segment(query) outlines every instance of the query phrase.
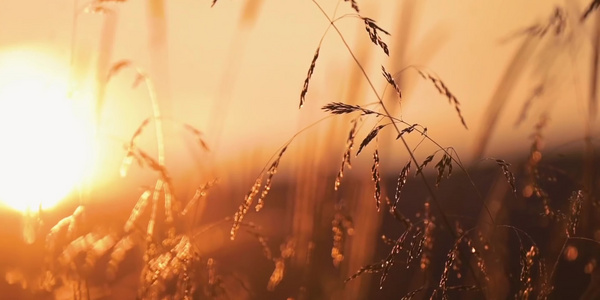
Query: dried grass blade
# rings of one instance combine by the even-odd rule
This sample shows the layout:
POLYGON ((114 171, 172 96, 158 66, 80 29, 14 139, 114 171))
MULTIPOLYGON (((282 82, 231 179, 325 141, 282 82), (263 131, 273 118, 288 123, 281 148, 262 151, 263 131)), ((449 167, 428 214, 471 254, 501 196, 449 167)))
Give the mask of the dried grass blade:
POLYGON ((391 35, 387 31, 378 26, 375 22, 375 20, 369 18, 363 17, 361 17, 363 20, 365 24, 365 28, 371 40, 374 44, 379 46, 383 50, 385 54, 389 56, 389 50, 387 44, 382 40, 380 34, 379 36, 378 31, 382 32, 387 35, 391 35))
MULTIPOLYGON (((402 130, 401 130, 396 139, 400 139, 404 134, 409 133, 410 133, 415 130, 417 126, 421 126, 420 125, 415 123, 416 124, 411 125, 407 127, 402 130)), ((423 135, 425 135, 427 131, 426 127, 423 131, 423 135)))
POLYGON ((415 295, 424 290, 424 287, 420 287, 420 288, 414 290, 408 293, 400 299, 403 300, 408 300, 412 299, 415 295))
POLYGON ((217 183, 217 180, 213 180, 209 182, 198 188, 195 193, 191 200, 188 202, 184 209, 181 213, 182 216, 184 216, 188 213, 191 208, 199 199, 203 198, 207 195, 207 191, 213 186, 217 183))
POLYGON ((171 190, 170 186, 167 182, 163 187, 164 197, 165 216, 165 220, 171 227, 174 220, 173 215, 174 208, 173 207, 173 194, 171 190))
POLYGON ((281 257, 285 259, 288 259, 294 256, 295 254, 296 241, 292 238, 287 238, 285 242, 280 245, 280 249, 281 257))
POLYGON ((331 102, 322 107, 321 109, 332 114, 347 114, 360 111, 362 115, 368 115, 372 114, 381 115, 381 114, 372 110, 364 108, 358 105, 354 105, 348 104, 341 102, 331 102))
POLYGON ((407 255, 406 266, 407 270, 409 267, 411 262, 420 257, 423 251, 423 246, 427 238, 420 229, 413 235, 407 255), (417 240, 416 244, 415 240, 417 240))
POLYGON ((456 292, 473 291, 482 289, 479 286, 475 285, 461 285, 459 286, 451 286, 447 287, 447 290, 451 290, 456 292))
POLYGON ((380 183, 379 164, 380 164, 378 151, 379 150, 375 149, 373 156, 374 161, 371 169, 372 173, 372 180, 374 181, 375 187, 375 192, 374 196, 376 203, 376 207, 378 212, 380 211, 381 199, 381 187, 380 183))
POLYGON ((360 12, 359 9, 358 5, 356 0, 344 0, 345 2, 349 2, 351 3, 351 7, 358 13, 360 12))
POLYGON ((382 73, 387 82, 393 87, 397 94, 399 99, 403 98, 402 97, 402 94, 400 89, 398 85, 391 74, 388 72, 386 70, 384 66, 382 66, 382 73))
POLYGON ((389 35, 391 34, 387 31, 383 29, 376 24, 376 21, 370 18, 362 17, 363 20, 368 28, 370 28, 375 31, 380 31, 387 35, 389 35))
POLYGON ((422 164, 420 166, 419 165, 415 174, 415 176, 419 175, 422 171, 424 167, 432 161, 435 155, 435 153, 430 155, 422 162, 422 164))
POLYGON ((96 243, 100 238, 95 232, 91 232, 87 234, 79 237, 68 244, 57 259, 57 260, 61 265, 66 266, 70 265, 77 255, 86 251, 92 247, 90 246, 96 243))
POLYGON ((543 210, 543 214, 547 217, 551 219, 554 219, 557 215, 557 214, 552 208, 550 205, 550 198, 547 192, 538 185, 534 183, 533 188, 533 190, 535 195, 542 200, 543 210))
POLYGON ((420 70, 418 70, 419 74, 425 79, 432 82, 434 86, 438 91, 441 94, 447 97, 449 103, 453 104, 463 126, 468 130, 468 127, 460 109, 460 103, 457 98, 450 90, 442 80, 436 75, 420 70))
POLYGON ((158 203, 161 192, 162 191, 164 182, 161 179, 157 180, 157 181, 152 194, 152 205, 150 218, 147 225, 147 237, 150 241, 153 236, 156 221, 156 217, 158 208, 158 203))
POLYGON ((125 258, 126 253, 134 247, 135 245, 134 241, 131 235, 126 235, 115 245, 113 250, 110 256, 107 269, 107 275, 110 279, 114 279, 118 270, 119 265, 125 258))
POLYGON ((273 163, 272 163, 267 172, 267 178, 261 194, 257 201, 257 203, 254 209, 258 212, 261 210, 264 205, 264 200, 268 194, 271 188, 272 184, 272 179, 273 177, 276 173, 281 159, 287 148, 287 144, 280 152, 278 156, 273 163))
POLYGON ((142 213, 146 207, 148 203, 148 201, 152 193, 151 189, 146 189, 139 198, 130 215, 124 226, 124 230, 127 234, 128 233, 132 230, 135 222, 139 217, 142 213))
POLYGON ((519 276, 521 285, 516 297, 522 299, 528 299, 531 295, 534 289, 533 285, 532 274, 532 270, 539 251, 536 246, 531 246, 530 250, 526 251, 521 246, 520 255, 521 272, 519 276))
POLYGON ((273 272, 270 277, 267 287, 268 292, 269 291, 273 291, 279 284, 282 280, 284 275, 285 269, 285 262, 283 258, 276 258, 275 261, 275 268, 273 272))
POLYGON ((110 68, 108 72, 106 81, 108 81, 119 72, 123 69, 127 67, 131 66, 131 61, 127 60, 123 60, 113 64, 110 68))
POLYGON ((516 182, 514 174, 510 171, 509 167, 511 164, 506 162, 505 160, 499 159, 495 159, 496 163, 501 167, 502 171, 514 194, 516 194, 516 190, 517 191, 515 182, 516 182))
POLYGON ((114 235, 110 234, 93 243, 93 244, 87 254, 85 260, 85 264, 87 268, 92 268, 100 257, 104 255, 108 250, 116 244, 117 239, 114 235))
POLYGON ((119 173, 121 177, 126 177, 131 166, 134 160, 138 163, 138 164, 142 169, 144 166, 144 161, 142 157, 137 153, 135 152, 139 151, 135 145, 135 144, 128 143, 124 145, 125 152, 126 151, 127 152, 121 164, 119 169, 119 173))
POLYGON ((402 190, 406 183, 410 169, 411 165, 411 161, 409 161, 403 168, 399 174, 395 191, 394 203, 390 209, 396 210, 398 204, 400 200, 400 195, 402 190))
MULTIPOLYGON (((148 293, 150 289, 162 285, 169 275, 171 271, 171 263, 173 259, 173 254, 169 251, 156 256, 149 260, 142 275, 143 285, 144 292, 140 294, 143 296, 148 293)), ((146 298, 145 296, 140 298, 146 298)))
POLYGON ((356 156, 358 156, 364 147, 366 146, 376 137, 380 130, 386 126, 387 126, 387 124, 385 125, 380 125, 376 127, 365 137, 361 143, 357 152, 356 156))
POLYGON ((71 215, 62 219, 53 226, 50 230, 47 236, 47 244, 51 244, 50 243, 49 241, 53 239, 56 235, 64 229, 62 228, 68 228, 71 223, 75 221, 72 215, 71 215))
POLYGON ((587 19, 587 18, 592 12, 600 7, 600 0, 592 0, 590 4, 586 10, 582 15, 581 17, 581 21, 583 21, 587 19))
POLYGON ((332 114, 347 114, 358 111, 361 111, 362 109, 360 106, 356 105, 352 105, 340 102, 331 102, 322 107, 322 111, 323 110, 332 114))
POLYGON ((383 288, 383 284, 387 278, 389 271, 393 265, 395 261, 395 257, 404 249, 404 244, 408 235, 412 228, 413 227, 409 227, 403 233, 396 241, 390 252, 387 257, 383 262, 382 267, 382 274, 379 283, 379 288, 381 289, 383 288))
POLYGON ((436 227, 435 220, 435 216, 432 215, 431 208, 430 199, 427 199, 424 205, 423 216, 424 214, 423 229, 423 252, 421 255, 420 266, 422 270, 426 270, 431 264, 435 239, 435 235, 434 235, 436 227))
POLYGON ((447 178, 449 178, 452 174, 453 168, 452 161, 452 157, 450 155, 446 155, 446 161, 445 163, 448 168, 447 178))
POLYGON ((386 201, 387 206, 388 204, 390 214, 398 221, 402 222, 408 229, 412 226, 412 221, 411 223, 410 219, 405 216, 396 208, 394 208, 394 205, 389 198, 390 197, 385 197, 386 201))
POLYGON ((137 149, 137 153, 146 164, 154 171, 159 173, 161 179, 165 182, 169 184, 171 184, 171 179, 165 167, 162 165, 155 159, 149 155, 145 152, 139 149, 137 149))
POLYGON ((215 262, 213 258, 209 258, 207 261, 207 266, 208 280, 208 284, 210 285, 214 285, 217 279, 215 267, 215 262))
POLYGON ((146 74, 143 73, 138 70, 138 71, 136 74, 136 76, 131 86, 132 89, 134 89, 138 87, 142 82, 146 82, 148 86, 149 79, 146 74))
POLYGON ((196 138, 198 141, 198 142, 203 149, 208 152, 210 150, 207 143, 205 141, 203 137, 203 132, 188 124, 184 124, 184 128, 191 132, 196 138))
POLYGON ((85 210, 84 206, 78 206, 72 214, 62 219, 55 224, 49 231, 46 237, 46 247, 52 252, 56 245, 57 236, 62 232, 65 232, 66 236, 69 238, 73 237, 78 224, 83 216, 85 210))
POLYGON ((260 189, 262 182, 262 177, 258 177, 250 191, 246 195, 243 203, 239 207, 237 212, 235 213, 232 227, 230 233, 230 240, 234 240, 241 224, 242 224, 244 218, 247 213, 250 206, 252 205, 254 198, 258 193, 260 189))
POLYGON ((353 125, 348 135, 346 143, 346 148, 343 155, 342 163, 335 180, 334 186, 334 190, 338 190, 341 183, 341 179, 343 178, 346 164, 351 169, 351 152, 353 148, 356 135, 357 124, 358 122, 356 119, 352 121, 353 125))
POLYGON ((458 247, 460 240, 455 242, 454 247, 450 250, 448 254, 444 265, 444 269, 439 283, 439 288, 434 291, 434 295, 441 291, 441 299, 447 299, 447 283, 452 266, 454 262, 458 256, 458 247))
POLYGON ((143 131, 144 128, 149 124, 150 120, 150 118, 146 118, 146 119, 142 121, 142 122, 138 127, 132 136, 130 140, 130 145, 132 145, 134 144, 136 139, 140 136, 143 131))
POLYGON ((371 273, 369 274, 377 273, 381 272, 386 264, 386 260, 382 260, 381 262, 364 266, 362 267, 355 273, 348 278, 344 280, 344 283, 346 283, 354 279, 355 279, 364 273, 371 273))
POLYGON ((192 249, 192 245, 190 239, 187 235, 180 235, 179 238, 180 236, 179 242, 175 245, 171 251, 175 253, 175 258, 176 258, 181 261, 185 261, 187 260, 189 261, 192 255, 193 250, 192 249))
POLYGON ((448 168, 448 173, 447 177, 451 176, 452 168, 452 161, 450 156, 446 154, 444 154, 440 160, 435 166, 438 172, 437 171, 436 183, 436 187, 438 187, 440 183, 446 169, 447 166, 448 168))
POLYGON ((575 236, 577 227, 579 222, 579 218, 581 213, 581 209, 583 201, 584 196, 582 190, 575 191, 569 199, 570 203, 570 212, 569 219, 567 225, 566 231, 567 237, 575 236))
POLYGON ((85 207, 81 205, 75 209, 75 210, 72 215, 72 220, 68 225, 67 232, 67 236, 69 236, 69 237, 74 235, 77 228, 77 226, 83 216, 85 212, 85 207))
POLYGON ((310 80, 314 71, 319 54, 320 48, 319 46, 316 50, 312 60, 304 82, 303 88, 301 92, 299 108, 302 108, 305 102, 305 98, 308 91, 310 80))

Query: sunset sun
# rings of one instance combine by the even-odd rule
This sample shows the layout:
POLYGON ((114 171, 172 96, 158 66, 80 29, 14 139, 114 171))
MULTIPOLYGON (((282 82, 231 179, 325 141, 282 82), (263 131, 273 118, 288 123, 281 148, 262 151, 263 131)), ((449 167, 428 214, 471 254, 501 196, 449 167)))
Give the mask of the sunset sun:
POLYGON ((0 201, 3 205, 19 211, 37 210, 40 206, 44 209, 51 208, 64 198, 80 183, 89 160, 88 126, 85 119, 78 112, 74 100, 68 97, 68 84, 66 68, 57 63, 52 58, 36 52, 18 50, 0 53, 0 201))

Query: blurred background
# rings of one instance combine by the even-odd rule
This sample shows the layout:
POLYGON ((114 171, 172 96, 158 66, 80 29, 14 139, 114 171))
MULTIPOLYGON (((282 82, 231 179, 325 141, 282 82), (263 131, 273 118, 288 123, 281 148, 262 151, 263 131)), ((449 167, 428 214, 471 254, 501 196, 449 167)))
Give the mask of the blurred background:
MULTIPOLYGON (((297 246, 289 279, 270 295, 275 298, 294 297, 292 290, 311 298, 364 298, 377 292, 378 276, 343 286, 342 280, 362 267, 387 255, 379 236, 390 228, 388 216, 375 210, 370 170, 373 145, 378 144, 384 194, 393 196, 397 174, 410 158, 389 127, 357 158, 345 177, 340 191, 333 192, 333 183, 340 166, 351 119, 345 115, 321 120, 328 115, 320 108, 331 101, 363 105, 378 101, 348 50, 319 8, 312 1, 220 0, 212 7, 210 1, 28 1, 4 0, 0 6, 0 85, 2 156, 0 195, 3 206, 3 273, 22 268, 23 275, 37 268, 35 246, 44 241, 43 229, 69 215, 78 204, 90 206, 89 221, 117 226, 125 222, 141 192, 156 181, 156 172, 133 164, 125 178, 119 174, 129 141, 143 122, 156 114, 147 87, 136 82, 143 73, 151 82, 159 107, 164 132, 165 162, 177 199, 191 199, 197 187, 216 178, 218 183, 190 227, 189 231, 233 215, 256 179, 272 162, 273 157, 299 131, 282 158, 264 212, 248 214, 248 219, 260 225, 274 252, 288 238, 293 238, 297 246), (331 265, 331 219, 342 205, 354 221, 354 237, 345 242, 350 254, 340 267, 331 265), (320 44, 320 52, 304 106, 298 110, 300 92, 313 56, 320 44), (322 277, 311 282, 309 263, 311 257, 328 265, 322 277), (45 224, 31 229, 28 224, 42 206, 45 224), (189 126, 198 129, 209 150, 204 149, 189 126), (117 70, 114 66, 127 61, 128 66, 117 70)), ((488 157, 501 158, 514 164, 513 172, 526 175, 522 167, 529 158, 535 132, 543 132, 544 156, 580 171, 599 167, 594 153, 600 128, 596 112, 598 14, 579 20, 591 1, 474 1, 446 2, 405 0, 401 1, 358 1, 361 15, 373 19, 392 35, 381 35, 390 48, 389 58, 370 41, 363 21, 351 15, 335 22, 381 96, 387 84, 381 73, 382 64, 403 90, 400 102, 389 86, 382 98, 397 118, 426 127, 428 136, 444 147, 453 147, 465 167, 472 171, 483 199, 493 198, 499 181, 507 188, 504 177, 488 157), (410 65, 436 75, 457 98, 469 129, 463 127, 452 103, 410 65), (547 122, 536 131, 541 119, 547 122)), ((202 240, 207 254, 226 249, 222 272, 257 268, 239 254, 260 258, 260 247, 250 238, 229 242, 227 225, 202 240)), ((469 215, 474 225, 482 207, 477 201, 464 174, 459 174, 435 191, 447 203, 447 209, 469 215)), ((416 178, 409 179, 405 194, 415 202, 405 207, 407 217, 423 216, 423 203, 431 201, 416 178)), ((153 156, 159 155, 153 121, 136 136, 137 146, 153 156)), ((414 132, 406 138, 420 162, 439 148, 414 132)), ((267 262, 256 279, 246 273, 240 281, 260 291, 247 297, 257 299, 266 285, 272 266, 267 262)), ((135 295, 137 282, 122 280, 113 285, 110 293, 100 284, 97 298, 127 299, 113 291, 119 286, 135 295)), ((329 17, 355 13, 345 1, 318 1, 329 17)), ((35 297, 23 291, 7 274, 7 288, 17 297, 35 297)), ((358 131, 355 148, 376 123, 369 121, 358 131)), ((419 286, 413 282, 383 295, 402 295, 419 286)), ((444 254, 442 250, 434 263, 443 268, 444 254)), ((588 175, 592 186, 598 186, 597 176, 588 175)), ((571 182, 564 185, 565 190, 578 185, 571 182)), ((434 177, 434 167, 425 172, 434 177)), ((520 183, 518 195, 525 193, 520 183)), ((401 276, 393 280, 410 280, 401 276)))

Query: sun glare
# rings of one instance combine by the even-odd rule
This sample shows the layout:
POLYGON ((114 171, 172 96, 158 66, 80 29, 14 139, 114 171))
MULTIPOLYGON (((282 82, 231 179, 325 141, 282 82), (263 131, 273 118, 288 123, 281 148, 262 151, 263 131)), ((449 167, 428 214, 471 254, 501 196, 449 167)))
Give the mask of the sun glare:
POLYGON ((88 121, 79 113, 75 101, 68 97, 68 75, 66 67, 57 63, 56 59, 39 52, 23 50, 15 50, 7 52, 0 52, 0 201, 3 205, 19 211, 37 210, 40 206, 44 209, 53 207, 70 193, 82 180, 90 155, 88 121))

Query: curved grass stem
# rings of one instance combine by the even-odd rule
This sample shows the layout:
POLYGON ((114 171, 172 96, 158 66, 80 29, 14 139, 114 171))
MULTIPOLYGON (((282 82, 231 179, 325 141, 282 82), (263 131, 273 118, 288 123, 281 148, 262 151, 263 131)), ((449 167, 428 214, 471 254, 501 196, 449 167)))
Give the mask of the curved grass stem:
MULTIPOLYGON (((375 95, 384 112, 383 116, 389 119, 397 133, 402 133, 397 124, 397 121, 404 122, 393 117, 387 108, 369 76, 364 68, 348 44, 343 35, 332 19, 328 15, 316 0, 312 0, 330 23, 330 26, 333 27, 342 41, 345 47, 360 70, 371 89, 375 95)), ((434 204, 440 213, 444 223, 447 227, 453 238, 457 238, 457 236, 453 229, 438 200, 431 186, 426 179, 424 174, 421 171, 420 175, 427 189, 429 194, 432 198, 434 204)), ((403 144, 410 156, 412 161, 417 165, 419 165, 417 160, 405 139, 401 136, 400 138, 403 144)), ((490 217, 493 223, 494 220, 490 212, 485 203, 483 203, 490 217)), ((442 149, 441 145, 434 143, 442 149)))
MULTIPOLYGON (((312 0, 312 1, 327 19, 332 27, 334 28, 348 52, 363 75, 382 108, 385 114, 385 117, 391 121, 398 135, 402 132, 399 128, 395 119, 390 113, 366 71, 350 47, 339 29, 334 22, 316 0, 312 0)), ((449 232, 454 239, 459 238, 448 218, 434 192, 433 189, 422 172, 420 172, 420 176, 432 200, 442 219, 442 221, 447 228, 449 232)), ((403 136, 399 136, 401 140, 411 159, 415 165, 419 165, 413 152, 403 136)), ((475 279, 479 281, 474 269, 470 265, 469 268, 475 279)), ((488 213, 493 223, 493 218, 485 202, 483 204, 488 212, 488 213)))

